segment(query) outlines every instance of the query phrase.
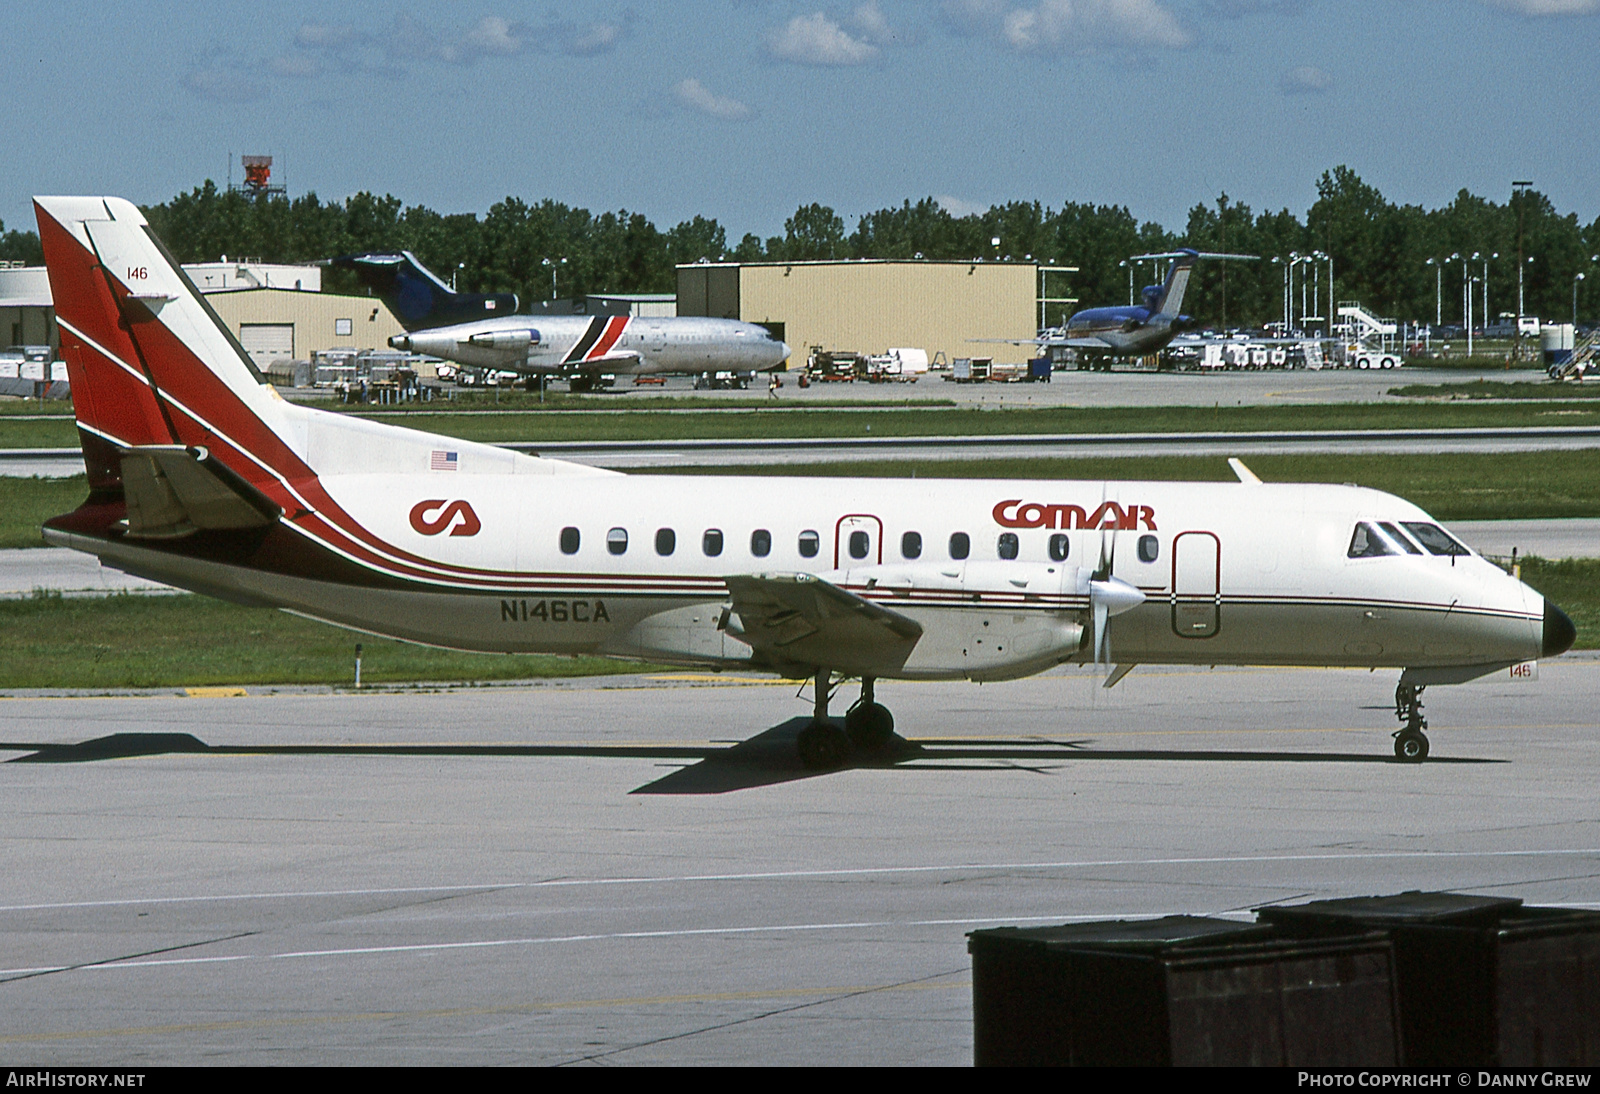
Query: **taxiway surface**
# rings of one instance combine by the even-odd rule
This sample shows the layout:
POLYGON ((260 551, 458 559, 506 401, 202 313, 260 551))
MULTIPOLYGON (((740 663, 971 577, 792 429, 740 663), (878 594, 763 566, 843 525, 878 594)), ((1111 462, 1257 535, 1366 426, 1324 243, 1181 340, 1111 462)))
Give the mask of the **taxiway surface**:
POLYGON ((880 683, 877 694, 924 753, 896 765, 808 776, 791 757, 793 687, 755 678, 641 677, 415 692, 24 698, 0 700, 0 758, 0 785, 9 807, 0 816, 0 1042, 8 1058, 31 1063, 761 1063, 962 1064, 971 1062, 970 965, 963 934, 979 926, 1172 913, 1236 914, 1263 903, 1419 888, 1510 894, 1541 904, 1600 906, 1600 658, 1573 655, 1542 664, 1540 681, 1429 689, 1434 759, 1417 767, 1391 760, 1393 672, 1139 669, 1108 693, 1077 669, 1004 685, 880 683))

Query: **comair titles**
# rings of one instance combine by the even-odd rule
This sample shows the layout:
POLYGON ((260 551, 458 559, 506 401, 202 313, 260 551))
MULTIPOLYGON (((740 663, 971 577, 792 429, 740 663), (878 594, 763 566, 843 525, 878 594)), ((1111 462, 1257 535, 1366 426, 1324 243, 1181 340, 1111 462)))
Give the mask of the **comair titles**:
POLYGON ((1080 505, 1025 502, 1021 499, 1009 499, 996 504, 992 511, 994 520, 1002 527, 1013 528, 1087 529, 1100 530, 1135 530, 1141 527, 1150 531, 1157 531, 1153 507, 1141 505, 1121 505, 1114 501, 1104 501, 1091 511, 1080 505))

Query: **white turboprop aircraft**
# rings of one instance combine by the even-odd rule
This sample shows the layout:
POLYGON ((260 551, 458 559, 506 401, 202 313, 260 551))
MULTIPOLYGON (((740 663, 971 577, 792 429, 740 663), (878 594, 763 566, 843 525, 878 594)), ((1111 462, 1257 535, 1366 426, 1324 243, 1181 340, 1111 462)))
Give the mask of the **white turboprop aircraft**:
POLYGON ((1396 496, 1350 486, 1262 484, 1236 462, 1240 483, 892 480, 628 476, 288 404, 277 395, 151 233, 134 205, 112 197, 35 199, 91 491, 79 509, 46 522, 47 540, 94 554, 109 566, 231 601, 271 606, 377 635, 465 650, 590 653, 714 667, 752 667, 815 680, 815 717, 797 738, 802 758, 820 768, 891 740, 894 720, 872 697, 876 678, 1003 680, 1089 659, 1119 662, 1108 687, 1136 663, 1399 667, 1397 755, 1420 760, 1428 752, 1419 698, 1423 685, 1459 682, 1567 650, 1576 635, 1570 619, 1536 592, 1464 547, 1421 510, 1396 496), (835 680, 858 676, 863 692, 840 726, 826 716, 835 680))

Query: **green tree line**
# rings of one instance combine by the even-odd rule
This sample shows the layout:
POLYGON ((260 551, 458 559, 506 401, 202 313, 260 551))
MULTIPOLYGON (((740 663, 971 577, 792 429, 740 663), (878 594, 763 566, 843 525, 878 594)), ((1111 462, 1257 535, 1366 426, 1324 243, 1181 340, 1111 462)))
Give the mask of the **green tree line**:
MULTIPOLYGON (((1554 319, 1569 317, 1576 284, 1580 316, 1592 322, 1600 311, 1600 220, 1582 225, 1574 213, 1560 214, 1545 195, 1531 189, 1499 203, 1462 191, 1443 209, 1394 204, 1344 165, 1321 174, 1315 203, 1300 217, 1286 209, 1257 212, 1225 195, 1193 207, 1181 233, 1135 218, 1126 206, 1015 201, 957 217, 931 197, 861 214, 852 233, 835 209, 816 203, 800 206, 773 237, 748 234, 733 244, 718 221, 700 215, 664 230, 636 211, 593 212, 548 199, 535 202, 508 196, 483 214, 444 213, 364 191, 340 202, 223 190, 211 182, 144 210, 154 229, 182 262, 211 261, 225 254, 279 262, 305 262, 347 253, 410 249, 429 267, 467 291, 516 292, 525 301, 602 292, 673 292, 676 264, 707 260, 761 261, 861 258, 1023 260, 1078 267, 1062 293, 1053 282, 1050 295, 1072 295, 1084 306, 1120 303, 1160 275, 1150 263, 1128 263, 1129 256, 1181 246, 1262 256, 1258 262, 1202 263, 1183 309, 1211 326, 1257 326, 1283 317, 1286 266, 1293 255, 1331 255, 1334 300, 1357 300, 1376 313, 1421 321, 1462 322, 1463 273, 1473 278, 1474 319, 1480 323, 1485 258, 1492 313, 1515 312, 1520 218, 1526 312, 1554 319)), ((1323 314, 1330 296, 1326 258, 1296 265, 1293 314, 1301 314, 1302 278, 1321 303, 1306 295, 1306 313, 1323 314)), ((0 227, 0 259, 41 261, 37 235, 0 227)), ((355 283, 341 271, 329 271, 326 287, 353 291, 355 283)))

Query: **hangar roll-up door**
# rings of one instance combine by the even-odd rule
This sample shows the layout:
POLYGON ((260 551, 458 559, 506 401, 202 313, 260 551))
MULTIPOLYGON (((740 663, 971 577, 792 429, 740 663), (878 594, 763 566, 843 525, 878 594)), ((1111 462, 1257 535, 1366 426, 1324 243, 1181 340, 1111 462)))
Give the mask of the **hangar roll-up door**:
POLYGON ((247 324, 240 325, 239 341, 259 369, 265 370, 273 360, 294 359, 294 324, 247 324))

